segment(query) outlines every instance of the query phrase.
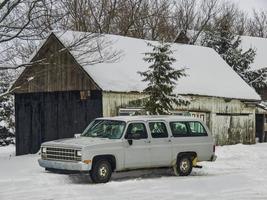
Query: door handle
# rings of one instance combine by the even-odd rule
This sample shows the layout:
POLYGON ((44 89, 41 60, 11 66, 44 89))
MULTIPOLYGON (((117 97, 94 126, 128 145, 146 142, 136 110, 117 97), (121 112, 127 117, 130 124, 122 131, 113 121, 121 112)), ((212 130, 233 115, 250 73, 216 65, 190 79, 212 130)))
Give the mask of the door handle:
POLYGON ((151 143, 151 141, 147 140, 149 141, 145 141, 145 143, 151 143))

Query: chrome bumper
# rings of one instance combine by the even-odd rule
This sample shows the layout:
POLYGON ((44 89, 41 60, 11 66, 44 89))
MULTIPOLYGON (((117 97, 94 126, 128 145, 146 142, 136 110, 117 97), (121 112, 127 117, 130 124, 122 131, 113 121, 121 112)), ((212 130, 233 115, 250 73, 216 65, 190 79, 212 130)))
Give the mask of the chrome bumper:
POLYGON ((59 161, 47 160, 39 159, 38 162, 40 166, 46 168, 62 170, 77 171, 87 171, 91 170, 91 164, 86 164, 82 162, 65 162, 59 161))

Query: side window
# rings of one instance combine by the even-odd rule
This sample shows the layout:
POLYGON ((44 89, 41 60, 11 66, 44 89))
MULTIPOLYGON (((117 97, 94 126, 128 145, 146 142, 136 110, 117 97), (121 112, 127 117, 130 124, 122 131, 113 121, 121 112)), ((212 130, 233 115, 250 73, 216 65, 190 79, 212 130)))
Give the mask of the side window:
POLYGON ((185 137, 189 136, 188 133, 188 129, 185 123, 183 122, 171 122, 170 125, 172 133, 174 137, 185 137))
POLYGON ((151 133, 152 138, 164 138, 168 137, 168 134, 166 126, 163 122, 149 122, 149 126, 151 133))
POLYGON ((200 122, 190 122, 188 123, 190 128, 191 134, 193 136, 207 136, 207 133, 203 126, 200 122))
POLYGON ((127 138, 134 139, 144 139, 148 137, 147 134, 146 128, 144 124, 142 123, 133 123, 129 124, 129 125, 127 129, 127 138))

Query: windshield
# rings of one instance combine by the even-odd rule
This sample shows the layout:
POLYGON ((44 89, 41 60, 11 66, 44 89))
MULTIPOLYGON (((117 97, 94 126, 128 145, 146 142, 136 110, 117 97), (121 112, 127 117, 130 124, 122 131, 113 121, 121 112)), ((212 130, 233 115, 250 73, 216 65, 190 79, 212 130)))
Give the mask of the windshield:
POLYGON ((82 134, 82 136, 89 137, 107 138, 112 139, 118 139, 122 136, 126 123, 122 121, 106 120, 96 120, 89 124, 89 125, 82 134))

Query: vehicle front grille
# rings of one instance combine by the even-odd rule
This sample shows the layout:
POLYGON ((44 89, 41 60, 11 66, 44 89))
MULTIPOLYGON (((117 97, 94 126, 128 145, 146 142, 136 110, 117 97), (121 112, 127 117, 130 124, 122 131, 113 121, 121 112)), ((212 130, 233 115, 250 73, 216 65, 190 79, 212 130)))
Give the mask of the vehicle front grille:
POLYGON ((43 153, 42 151, 41 155, 42 159, 49 160, 66 161, 81 161, 81 156, 77 156, 77 149, 60 148, 54 147, 45 147, 46 149, 46 153, 43 153))

